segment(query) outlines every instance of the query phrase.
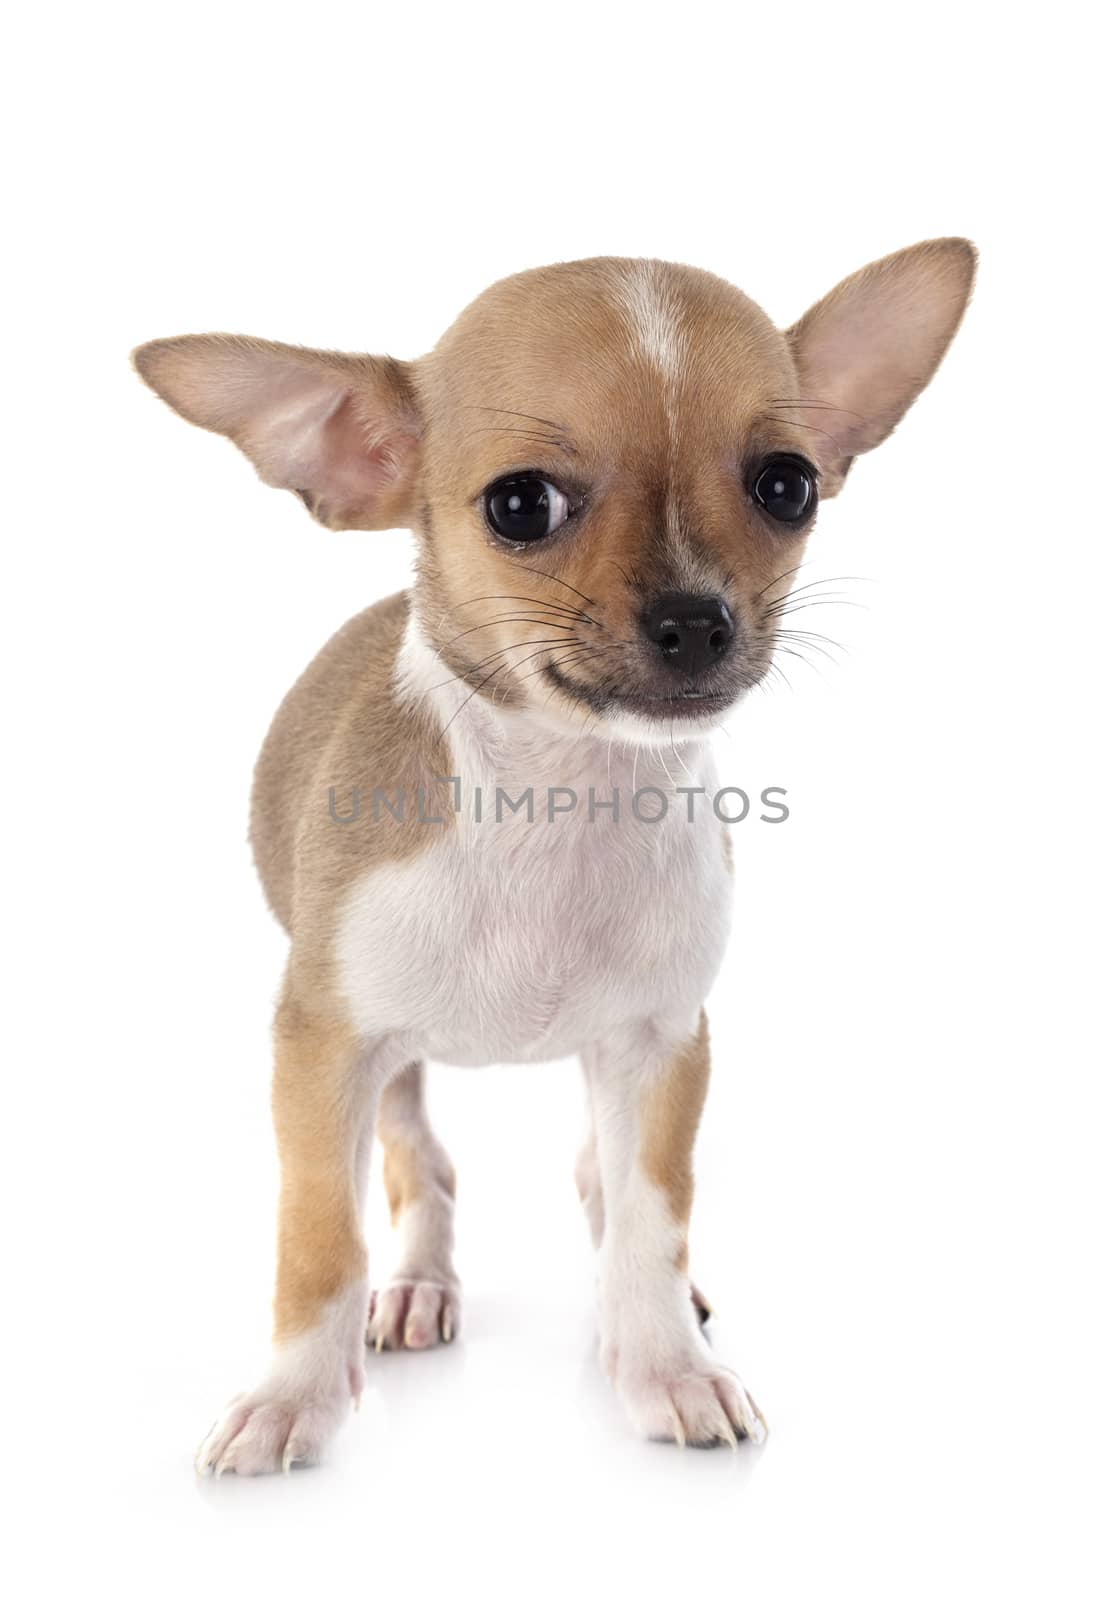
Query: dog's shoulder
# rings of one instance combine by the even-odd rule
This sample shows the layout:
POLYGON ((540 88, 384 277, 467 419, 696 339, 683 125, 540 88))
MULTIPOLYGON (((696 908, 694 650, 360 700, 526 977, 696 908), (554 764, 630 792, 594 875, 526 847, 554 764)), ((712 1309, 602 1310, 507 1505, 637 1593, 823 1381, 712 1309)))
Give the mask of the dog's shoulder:
POLYGON ((396 684, 397 661, 409 615, 410 595, 403 591, 373 605, 349 620, 325 645, 287 694, 273 721, 256 766, 252 795, 251 842, 266 894, 279 920, 292 932, 296 921, 314 921, 331 900, 383 850, 401 859, 427 845, 429 829, 402 824, 387 830, 345 826, 342 820, 373 789, 414 792, 444 770, 440 734, 430 712, 399 699, 396 684))

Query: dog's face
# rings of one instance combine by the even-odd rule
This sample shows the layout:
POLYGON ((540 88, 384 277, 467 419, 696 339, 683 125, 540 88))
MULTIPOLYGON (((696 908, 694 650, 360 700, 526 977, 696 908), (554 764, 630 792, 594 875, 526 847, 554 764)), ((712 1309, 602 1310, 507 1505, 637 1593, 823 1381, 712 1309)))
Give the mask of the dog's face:
POLYGON ((496 284, 468 308, 430 354, 407 366, 384 358, 340 356, 215 335, 158 342, 135 354, 142 376, 190 420, 229 434, 252 457, 266 481, 298 492, 317 519, 332 527, 412 526, 422 541, 416 607, 425 634, 450 668, 488 700, 576 725, 648 741, 707 731, 770 666, 779 616, 822 497, 836 493, 854 456, 879 444, 930 378, 956 329, 971 288, 975 254, 965 240, 941 240, 898 253, 848 279, 784 334, 742 293, 710 274, 660 262, 603 258, 528 272, 496 284))
POLYGON ((542 705, 550 715, 645 735, 712 720, 765 672, 774 638, 765 603, 800 557, 816 511, 820 478, 805 411, 794 406, 798 381, 786 340, 745 296, 708 274, 660 263, 599 260, 542 270, 497 284, 467 310, 433 353, 417 365, 417 385, 427 426, 422 478, 423 614, 430 635, 450 666, 507 705, 542 705))

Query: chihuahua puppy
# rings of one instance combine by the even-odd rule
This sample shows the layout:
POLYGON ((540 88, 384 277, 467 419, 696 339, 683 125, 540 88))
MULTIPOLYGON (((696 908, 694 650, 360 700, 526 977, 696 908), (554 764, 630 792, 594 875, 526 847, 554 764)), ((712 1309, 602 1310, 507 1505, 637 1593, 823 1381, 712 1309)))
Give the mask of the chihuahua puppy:
POLYGON ((425 1112, 425 1058, 463 1065, 581 1056, 593 1122, 575 1174, 599 1258, 601 1360, 643 1435, 697 1444, 763 1438, 764 1422, 746 1389, 705 1344, 686 1268, 693 1153, 711 1060, 703 1002, 724 956, 731 891, 727 827, 705 799, 717 786, 707 735, 772 665, 782 613, 821 499, 837 494, 854 458, 880 444, 936 371, 971 292, 976 254, 967 240, 946 237, 900 251, 853 274, 783 333, 739 290, 710 273, 660 261, 598 258, 524 272, 484 291, 427 355, 415 361, 318 351, 232 335, 189 336, 146 343, 134 353, 140 376, 187 421, 231 437, 269 485, 294 492, 329 529, 412 528, 419 548, 414 587, 361 612, 324 647, 280 706, 255 769, 251 838, 264 889, 292 944, 274 1027, 273 1113, 281 1166, 273 1361, 262 1383, 233 1402, 199 1449, 199 1470, 253 1474, 316 1460, 363 1386, 364 1348, 425 1350, 459 1331, 459 1287, 452 1261, 455 1174, 425 1112), (396 1273, 372 1293, 359 1218, 375 1126, 400 1250, 396 1273), (683 772, 679 804, 635 801, 636 757, 646 745, 674 752, 683 772))

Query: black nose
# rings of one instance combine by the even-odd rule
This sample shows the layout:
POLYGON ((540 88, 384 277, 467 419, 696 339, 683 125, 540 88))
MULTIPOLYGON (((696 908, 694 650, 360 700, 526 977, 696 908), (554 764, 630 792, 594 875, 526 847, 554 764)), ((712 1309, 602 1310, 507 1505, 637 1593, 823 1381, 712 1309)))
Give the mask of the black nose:
POLYGON ((658 648, 667 666, 678 672, 691 677, 701 674, 724 658, 729 651, 735 636, 735 626, 727 605, 718 597, 671 593, 663 596, 645 613, 644 624, 646 635, 658 648))

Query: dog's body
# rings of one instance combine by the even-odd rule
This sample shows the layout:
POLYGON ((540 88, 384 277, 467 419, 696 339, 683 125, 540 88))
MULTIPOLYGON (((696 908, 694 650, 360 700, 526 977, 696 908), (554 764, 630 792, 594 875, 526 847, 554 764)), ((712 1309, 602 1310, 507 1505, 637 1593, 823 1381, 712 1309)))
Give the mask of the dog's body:
POLYGON ((200 1465, 251 1473, 316 1457, 362 1382, 362 1345, 423 1347, 454 1335, 460 1312, 451 1256, 454 1172, 425 1115, 422 1062, 428 1057, 465 1065, 582 1056, 594 1125, 576 1172, 600 1258, 603 1359, 642 1432, 704 1443, 763 1431, 750 1396, 700 1339, 686 1271, 692 1149, 709 1073, 703 1000, 724 956, 732 874, 706 731, 769 666, 818 492, 836 492, 853 456, 879 442, 936 368, 967 300, 974 256, 964 241, 936 241, 850 278, 784 337, 736 289, 692 269, 606 259, 524 274, 488 290, 421 363, 335 356, 218 337, 150 344, 137 353, 142 375, 188 418, 234 437, 270 483, 294 489, 329 526, 413 525, 421 540, 416 587, 357 616, 325 648, 282 704, 257 766, 251 838, 270 904, 291 935, 290 961, 275 1027, 274 1115, 283 1169, 272 1375, 226 1414, 202 1447, 200 1465), (402 1252, 396 1277, 370 1297, 359 1215, 375 1118, 402 1252))
MULTIPOLYGON (((366 1034, 411 1030, 411 1053, 463 1065, 562 1058, 654 1012, 685 1037, 723 955, 729 900, 721 824, 694 828, 674 808, 657 824, 637 824, 596 809, 591 822, 587 794, 605 802, 613 789, 631 795, 632 752, 528 726, 529 713, 515 714, 522 726, 508 742, 499 712, 476 701, 469 719, 456 718, 446 736, 448 769, 458 782, 459 812, 454 815, 452 794, 437 795, 450 827, 424 823, 429 844, 420 856, 372 871, 351 887, 338 927, 339 986, 359 1030, 366 1034), (530 787, 538 791, 539 815, 497 806, 497 792, 514 800, 530 787), (582 798, 581 810, 549 814, 547 796, 560 788, 582 798)), ((411 716, 430 693, 454 709, 468 692, 452 684, 443 690, 442 666, 412 627, 400 651, 398 708, 411 716)), ((708 752, 696 752, 697 773, 674 772, 670 783, 710 777, 708 752)))

